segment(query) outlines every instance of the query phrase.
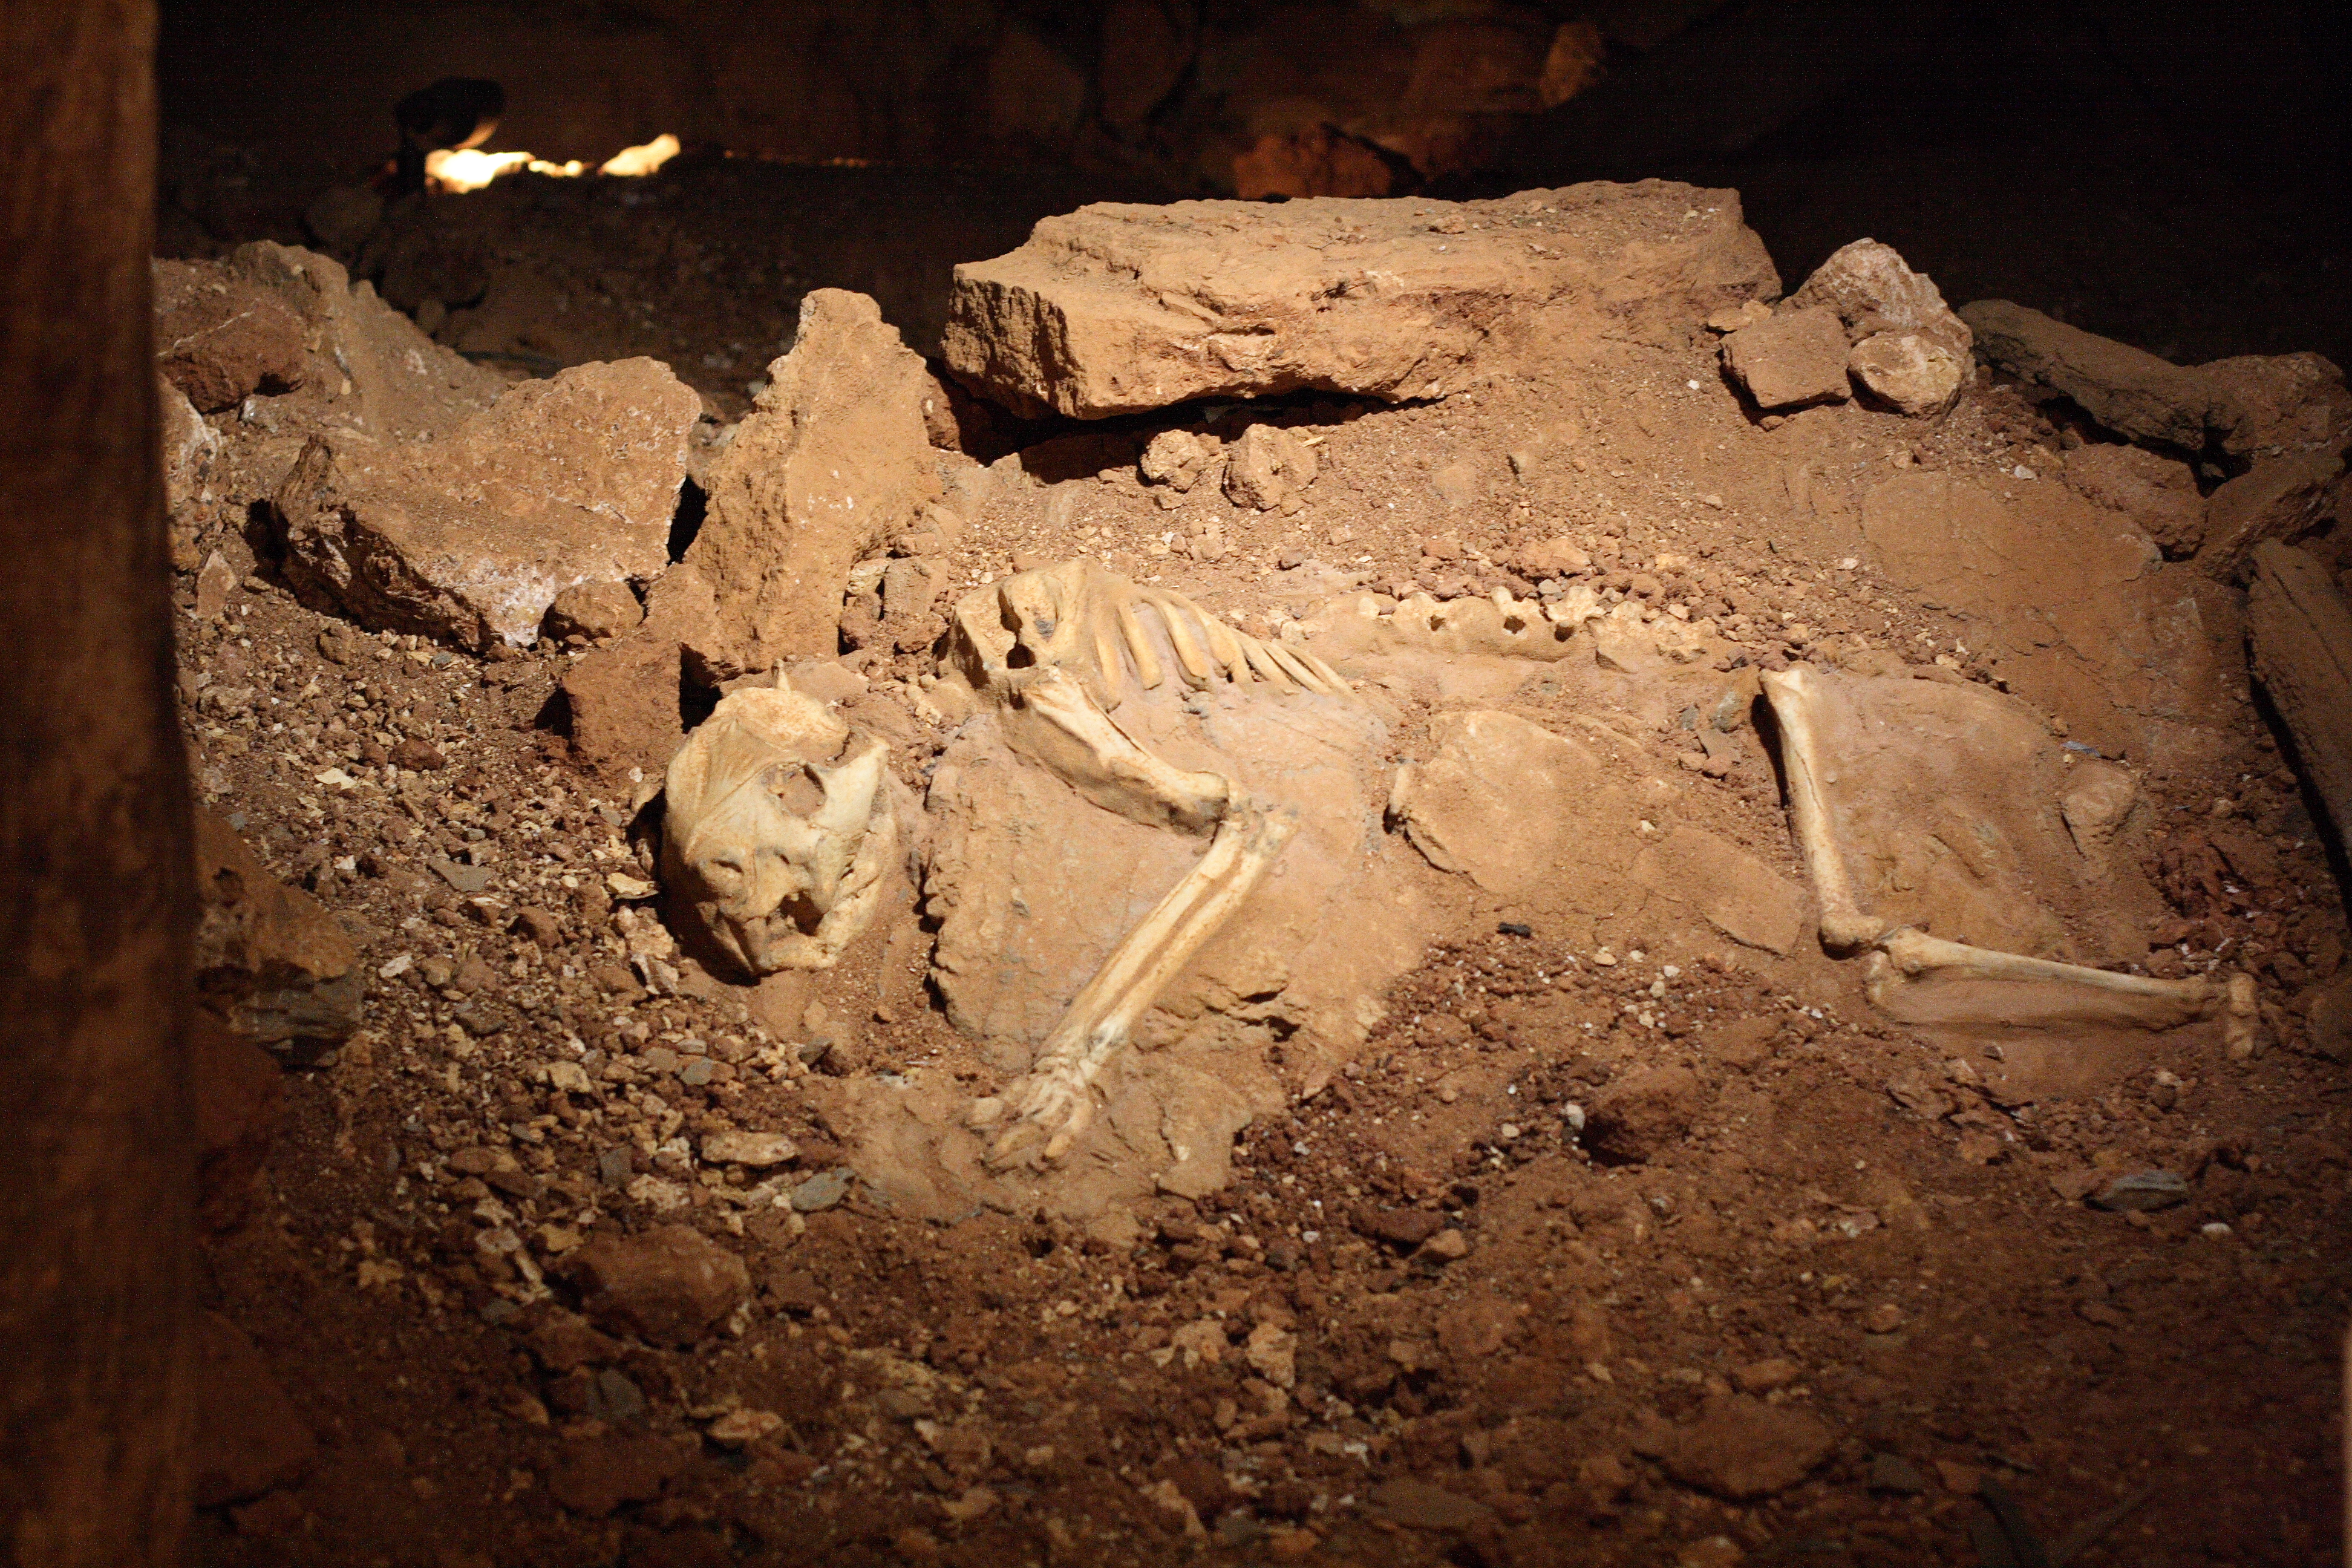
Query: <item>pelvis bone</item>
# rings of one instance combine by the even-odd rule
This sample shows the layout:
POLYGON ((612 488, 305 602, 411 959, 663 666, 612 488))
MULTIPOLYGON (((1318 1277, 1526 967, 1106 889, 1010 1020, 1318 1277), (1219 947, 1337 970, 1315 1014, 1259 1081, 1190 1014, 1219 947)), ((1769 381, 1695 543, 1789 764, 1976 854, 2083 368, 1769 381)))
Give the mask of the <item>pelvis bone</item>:
POLYGON ((667 772, 662 874, 677 914, 698 928, 730 960, 753 975, 831 966, 875 915, 882 879, 899 846, 886 745, 875 738, 854 739, 848 726, 819 702, 794 690, 750 688, 730 693, 675 754, 667 772))
POLYGON ((976 1103, 975 1127, 1003 1127, 989 1155, 994 1164, 1061 1159, 1093 1119, 1095 1079, 1162 990, 1245 901, 1297 829, 1291 812, 1252 797, 1223 774, 1177 768, 1136 742, 1112 717, 1123 703, 1161 689, 1204 689, 1217 681, 1352 699, 1345 680, 1316 658, 1234 632, 1181 595, 1143 587, 1083 560, 1017 574, 965 596, 955 610, 943 678, 967 686, 976 702, 995 709, 1012 749, 1061 778, 1095 805, 1149 826, 1213 837, 1207 853, 1114 949, 1045 1041, 1028 1075, 1001 1096, 976 1103))
POLYGON ((1801 666, 1760 678, 1780 729, 1791 816, 1820 901, 1822 941, 1833 953, 1869 953, 1868 992, 1874 1005, 1908 1022, 2037 1026, 2112 1023, 2162 1029, 2220 1015, 2232 1058, 2251 1053, 2259 1016, 2254 983, 2243 973, 2167 981, 1950 942, 1870 912, 1856 885, 1853 859, 1838 837, 1834 794, 1839 763, 1824 738, 1836 700, 1820 672, 1801 666))

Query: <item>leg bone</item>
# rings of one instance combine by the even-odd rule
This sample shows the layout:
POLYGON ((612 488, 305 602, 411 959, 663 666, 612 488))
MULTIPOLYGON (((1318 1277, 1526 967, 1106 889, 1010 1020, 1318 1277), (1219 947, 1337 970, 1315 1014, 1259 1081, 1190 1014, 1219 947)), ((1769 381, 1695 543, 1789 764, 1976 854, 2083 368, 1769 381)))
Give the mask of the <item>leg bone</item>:
POLYGON ((1764 674, 1760 679, 1781 732, 1781 747, 1793 821, 1821 903, 1823 942, 1834 952, 1849 952, 1873 944, 1885 931, 1885 924, 1864 911, 1836 844, 1828 803, 1821 784, 1827 763, 1813 720, 1820 698, 1815 672, 1801 665, 1786 671, 1764 674))
POLYGON ((992 1145, 989 1163, 1000 1167, 1036 1157, 1048 1163, 1059 1160, 1090 1123, 1094 1110, 1091 1086, 1114 1051, 1129 1038, 1135 1023, 1189 960, 1239 909, 1296 829, 1296 816, 1245 797, 1231 805, 1203 858, 1120 943, 1080 992, 1044 1047, 1029 1077, 1007 1094, 1003 1106, 1019 1118, 992 1145))

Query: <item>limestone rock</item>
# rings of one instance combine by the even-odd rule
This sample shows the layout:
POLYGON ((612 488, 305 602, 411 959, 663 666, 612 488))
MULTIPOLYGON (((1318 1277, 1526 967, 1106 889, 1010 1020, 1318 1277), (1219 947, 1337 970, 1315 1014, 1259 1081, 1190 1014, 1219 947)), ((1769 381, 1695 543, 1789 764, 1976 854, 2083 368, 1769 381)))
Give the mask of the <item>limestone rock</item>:
POLYGON ((1817 1415, 1792 1405, 1775 1406, 1749 1395, 1731 1394, 1712 1400, 1694 1425, 1671 1435, 1659 1456, 1674 1479, 1732 1500, 1748 1500, 1770 1496, 1796 1484, 1829 1457, 1836 1443, 1836 1434, 1817 1415))
POLYGON ((798 1146, 785 1134, 733 1130, 707 1135, 702 1142, 702 1156, 706 1163, 719 1164, 733 1163, 756 1168, 765 1168, 789 1163, 798 1158, 798 1146))
POLYGON ((2150 442, 2194 452, 2235 428, 2244 416, 2234 397, 2195 370, 2176 365, 2145 351, 2087 332, 2011 301, 1993 300, 1970 302, 1959 313, 1976 332, 1978 353, 1989 363, 2025 381, 2052 387, 2066 395, 2102 425, 2132 440, 2150 442))
POLYGON ((248 279, 216 277, 215 269, 195 263, 160 260, 152 263, 158 368, 200 412, 211 413, 236 407, 248 395, 287 393, 302 385, 310 369, 302 319, 281 300, 248 279))
POLYGON ((568 1273, 580 1289, 586 1315, 609 1331, 636 1335, 657 1344, 689 1347, 704 1337, 751 1294, 748 1269, 740 1256, 715 1244, 687 1226, 669 1224, 631 1237, 598 1237, 568 1259, 568 1273))
POLYGON ((1722 342, 1724 365, 1761 410, 1774 411, 1847 399, 1849 342, 1835 313, 1822 307, 1781 313, 1728 334, 1722 342))
POLYGON ((1834 311, 1855 343, 1886 331, 1914 332, 1948 349, 1963 366, 1974 340, 1969 325, 1948 307, 1931 278, 1913 270, 1892 247, 1865 237, 1839 248, 1818 268, 1787 300, 1791 308, 1824 307, 1834 311))
POLYGON ((157 376, 163 463, 173 565, 183 571, 196 564, 196 542, 206 519, 202 504, 207 499, 205 479, 221 446, 218 435, 202 418, 175 384, 159 373, 157 376))
POLYGON ((195 814, 196 875, 201 903, 194 940, 194 970, 199 998, 244 1038, 283 1051, 299 1042, 331 1043, 346 1037, 359 1026, 364 982, 356 948, 328 911, 307 894, 281 884, 267 871, 230 828, 212 813, 200 809, 195 814))
POLYGON ((256 288, 299 317, 310 357, 299 385, 281 399, 297 423, 332 410, 339 420, 383 439, 407 439, 429 432, 444 435, 496 403, 507 387, 504 378, 432 340, 404 316, 383 302, 365 281, 353 285, 340 262, 306 249, 264 241, 241 246, 225 263, 189 264, 205 268, 208 289, 256 288))
POLYGON ((656 777, 677 749, 683 733, 679 695, 681 658, 679 639, 658 627, 648 627, 593 650, 569 667, 561 686, 569 711, 569 731, 573 755, 583 766, 604 777, 618 779, 635 768, 642 777, 656 777))
POLYGON ((2088 444, 2065 456, 2064 481, 2088 501, 2122 512, 2171 560, 2193 555, 2205 538, 2208 506, 2189 464, 2128 444, 2088 444))
POLYGON ((643 358, 569 368, 551 380, 524 383, 445 440, 395 446, 344 430, 313 437, 276 495, 287 529, 289 573, 298 586, 335 600, 367 626, 433 636, 478 651, 496 642, 529 646, 557 595, 581 583, 655 578, 667 567, 667 533, 684 473, 686 434, 699 415, 699 399, 656 361, 643 358))
POLYGON ((2207 541, 2197 555, 2197 566, 2216 580, 2231 581, 2241 574, 2255 546, 2267 539, 2291 542, 2326 518, 2345 468, 2339 452, 2324 447, 2258 461, 2249 471, 2228 481, 2213 493, 2207 507, 2207 541))
POLYGON ((199 1313, 194 1329, 193 1394, 195 1425, 191 1457, 195 1504, 208 1508, 252 1499, 301 1478, 316 1456, 316 1439, 260 1354, 243 1331, 215 1311, 199 1313))
POLYGON ((849 571, 940 493, 938 468, 926 432, 923 405, 930 383, 922 360, 905 346, 870 298, 837 289, 817 289, 803 298, 795 346, 768 367, 769 384, 711 469, 706 521, 685 560, 698 569, 715 595, 715 620, 707 637, 689 646, 709 672, 720 679, 767 669, 791 655, 829 658, 838 652, 837 631, 849 571))
POLYGON ((2229 451, 2257 457, 2272 457, 2326 445, 2341 446, 2347 428, 2352 428, 2352 391, 2347 391, 2343 372, 2326 357, 2309 352, 2275 356, 2242 356, 2215 361, 2198 367, 2199 374, 2216 390, 2235 401, 2242 417, 2223 439, 2229 451))
POLYGON ((1160 432, 1147 446, 1139 461, 1139 474, 1147 484, 1162 486, 1178 495, 1187 493, 1223 460, 1223 445, 1217 437, 1177 429, 1160 432))
POLYGON ((544 622, 548 635, 559 640, 576 635, 593 642, 607 640, 635 628, 645 619, 644 608, 625 583, 601 580, 575 584, 556 595, 544 622))
POLYGON ((1232 447, 1223 483, 1224 493, 1235 504, 1264 511, 1284 506, 1313 483, 1318 469, 1315 451, 1293 432, 1268 424, 1252 425, 1232 447))
POLYGON ((1263 396, 1311 387, 1397 400, 1434 395, 1527 352, 1549 352, 1600 332, 1649 338, 1686 330, 1723 306, 1779 289, 1763 245, 1742 223, 1737 194, 1652 181, 1632 185, 1591 184, 1475 203, 1320 197, 1276 205, 1227 201, 1149 205, 1102 204, 1042 221, 1017 251, 958 268, 941 353, 951 370, 1019 412, 1097 418, 1215 395, 1263 396))
POLYGON ((1855 344, 1848 358, 1849 372, 1870 392, 1905 415, 1916 417, 1939 414, 1949 407, 1965 381, 1969 366, 1963 353, 1921 332, 1903 331, 1880 332, 1855 344))

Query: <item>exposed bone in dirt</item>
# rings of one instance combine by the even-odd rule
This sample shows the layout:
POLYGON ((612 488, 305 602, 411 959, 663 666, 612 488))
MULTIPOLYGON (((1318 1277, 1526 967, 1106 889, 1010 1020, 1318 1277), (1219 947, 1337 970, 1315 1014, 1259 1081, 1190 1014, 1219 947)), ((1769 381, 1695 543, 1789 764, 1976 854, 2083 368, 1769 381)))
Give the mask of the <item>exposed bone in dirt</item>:
MULTIPOLYGON (((793 426, 777 462, 887 460, 921 429, 920 480, 801 561, 785 608, 836 642, 782 639, 732 665, 701 653, 751 551, 670 542, 631 582, 643 616, 558 603, 529 647, 361 629, 289 592, 274 496, 309 439, 368 412, 306 336, 302 385, 205 416, 202 490, 184 498, 184 710, 200 791, 271 873, 332 910, 367 990, 349 1037, 295 1029, 289 1068, 219 1069, 209 1303, 252 1342, 212 1360, 210 1561, 1068 1561, 1643 1563, 1969 1561, 1990 1497, 2048 1547, 2104 1519, 2078 1563, 2319 1562, 2326 1552, 2346 1177, 2344 914, 2324 835, 2257 703, 2239 583, 2198 552, 2206 490, 2340 453, 2339 380, 2273 366, 2270 444, 2133 457, 2095 412, 1969 363, 1945 402, 1875 397, 1862 348, 1895 330, 1950 347, 1956 321, 1859 310, 1827 280, 1781 305, 1768 263, 1731 299, 1716 273, 1640 286, 1631 330, 1493 342, 1437 393, 1379 405, 1326 391, 1025 426, 919 374, 856 381, 872 442, 793 426), (1882 1008, 1853 944, 1884 940, 1895 966, 2047 960, 2179 1017, 1882 1008), (1739 390, 1723 342, 1810 310, 1846 396, 1782 413, 1739 390), (1760 677, 1845 693, 1811 754, 1853 896, 1825 885, 1801 812, 1797 740, 1760 677), (1043 1068, 1069 1109, 1024 1163, 988 1156, 1043 1068), (1288 842, 1241 841, 1273 812, 1296 814, 1288 842)), ((761 412, 689 433, 688 469, 718 474, 792 418, 840 419, 781 359, 761 412)), ((2325 589, 2347 564, 2326 482, 2277 521, 2325 589)), ((410 325, 350 290, 353 356, 442 363, 410 325)), ((440 445, 489 400, 465 380, 401 438, 440 445)), ((804 499, 735 520, 772 566, 804 499)), ((1588 190, 1516 198, 1556 225, 1629 198, 1588 190)), ((1454 243, 1439 204, 1414 203, 1422 248, 1454 243)), ((1644 186, 1645 211, 1722 195, 1644 186)), ((1979 971, 1888 986, 2017 984, 1979 971)))

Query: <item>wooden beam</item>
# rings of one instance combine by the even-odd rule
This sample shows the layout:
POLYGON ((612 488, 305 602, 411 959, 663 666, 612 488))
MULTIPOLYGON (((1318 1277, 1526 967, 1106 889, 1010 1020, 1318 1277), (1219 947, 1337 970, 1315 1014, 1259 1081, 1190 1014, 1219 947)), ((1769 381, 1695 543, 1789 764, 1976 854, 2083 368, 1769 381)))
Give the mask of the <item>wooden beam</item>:
POLYGON ((14 0, 0 7, 0 1560, 26 1568, 151 1567, 176 1562, 184 1515, 183 1323, 190 1295, 192 1157, 182 1036, 192 898, 185 761, 170 704, 173 652, 148 284, 155 153, 152 0, 14 0))

